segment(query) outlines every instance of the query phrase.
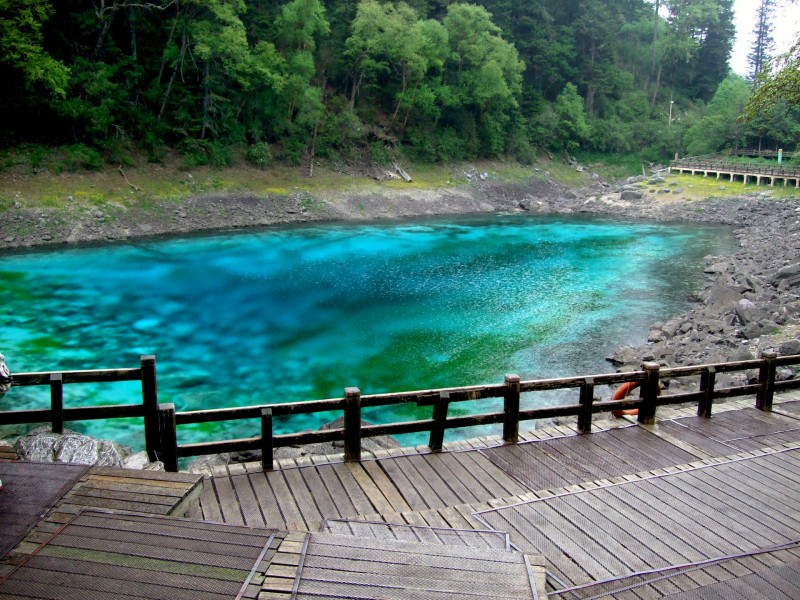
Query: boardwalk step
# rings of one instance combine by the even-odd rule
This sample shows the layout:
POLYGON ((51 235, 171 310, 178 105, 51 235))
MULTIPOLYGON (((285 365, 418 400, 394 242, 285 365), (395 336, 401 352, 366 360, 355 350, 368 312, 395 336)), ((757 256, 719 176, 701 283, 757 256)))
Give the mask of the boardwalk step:
MULTIPOLYGON (((328 597, 403 599, 424 598, 544 598, 544 563, 541 558, 503 549, 444 544, 441 540, 437 543, 322 533, 309 533, 297 588, 297 598, 328 597)), ((369 534, 385 535, 388 528, 377 525, 369 534)))
POLYGON ((458 529, 446 527, 436 527, 432 526, 357 520, 335 519, 324 522, 321 532, 344 536, 351 536, 389 541, 393 540, 475 548, 488 548, 502 550, 510 550, 510 542, 507 532, 488 530, 458 529))

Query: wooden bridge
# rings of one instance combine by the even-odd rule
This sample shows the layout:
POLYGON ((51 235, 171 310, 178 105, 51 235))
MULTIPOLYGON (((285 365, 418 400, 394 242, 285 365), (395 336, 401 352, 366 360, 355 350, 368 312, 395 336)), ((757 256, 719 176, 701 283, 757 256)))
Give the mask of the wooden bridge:
POLYGON ((800 187, 800 168, 796 167, 757 165, 742 164, 723 160, 709 159, 681 159, 670 162, 669 172, 701 174, 707 177, 713 176, 717 179, 723 179, 730 182, 754 183, 761 186, 762 181, 772 186, 776 185, 800 187))
MULTIPOLYGON (((634 373, 642 385, 638 417, 603 418, 608 406, 591 401, 591 388, 602 377, 565 379, 580 393, 579 423, 516 431, 516 443, 508 443, 506 426, 499 436, 363 453, 358 461, 346 454, 218 466, 203 474, 138 472, 71 465, 40 465, 1 460, 0 537, 0 597, 7 598, 424 598, 750 598, 793 599, 800 594, 800 385, 773 379, 776 364, 800 364, 800 357, 766 357, 758 361, 686 368, 683 375, 701 378, 690 408, 663 397, 657 413, 647 414, 656 368, 634 373), (714 387, 715 373, 736 367, 758 371, 760 383, 726 389, 714 387)), ((518 387, 513 379, 502 384, 513 391, 518 387)), ((495 393, 487 385, 473 395, 495 393)), ((449 398, 468 393, 454 389, 449 398)))

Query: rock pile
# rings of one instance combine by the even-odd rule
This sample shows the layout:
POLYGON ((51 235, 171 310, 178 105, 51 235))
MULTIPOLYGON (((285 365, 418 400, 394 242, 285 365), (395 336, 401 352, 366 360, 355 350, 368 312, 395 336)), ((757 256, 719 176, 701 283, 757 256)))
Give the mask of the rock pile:
MULTIPOLYGON (((608 359, 621 368, 630 368, 644 360, 656 361, 666 366, 708 363, 755 358, 764 350, 774 350, 782 354, 800 354, 800 216, 800 207, 789 201, 761 198, 707 201, 696 204, 705 210, 685 214, 702 215, 707 219, 742 225, 734 233, 741 247, 733 256, 707 257, 705 272, 708 278, 705 288, 694 295, 698 306, 689 312, 651 326, 646 346, 621 349, 608 359)), ((778 376, 785 378, 795 376, 791 370, 783 370, 778 376)))
POLYGON ((53 433, 49 427, 40 427, 19 438, 14 446, 20 460, 49 463, 53 462, 153 470, 163 470, 163 463, 149 463, 146 452, 131 454, 130 450, 113 441, 97 439, 65 429, 63 434, 53 433))

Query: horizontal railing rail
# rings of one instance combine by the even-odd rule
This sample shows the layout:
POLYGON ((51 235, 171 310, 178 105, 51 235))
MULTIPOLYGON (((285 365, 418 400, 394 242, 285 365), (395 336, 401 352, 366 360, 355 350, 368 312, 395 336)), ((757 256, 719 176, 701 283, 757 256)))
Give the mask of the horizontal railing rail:
POLYGON ((766 175, 778 177, 788 177, 792 178, 800 176, 800 167, 777 167, 762 165, 749 165, 731 161, 709 160, 680 159, 670 162, 670 167, 676 169, 689 169, 732 172, 737 174, 758 175, 766 175))
POLYGON ((789 152, 785 151, 780 152, 776 150, 740 149, 736 150, 729 150, 723 153, 729 156, 765 157, 766 158, 775 158, 780 155, 785 159, 791 159, 795 153, 790 151, 789 152))
POLYGON ((324 442, 344 442, 344 458, 348 461, 361 460, 361 439, 378 436, 428 432, 430 450, 441 451, 446 430, 481 425, 502 425, 502 438, 505 443, 517 443, 520 422, 561 417, 577 417, 578 431, 590 433, 594 414, 637 408, 639 423, 653 423, 657 407, 696 402, 698 415, 710 418, 715 400, 754 395, 756 408, 771 411, 774 392, 800 388, 800 378, 776 382, 777 367, 800 365, 800 355, 781 356, 767 351, 759 359, 692 366, 662 368, 658 363, 644 363, 639 371, 523 381, 516 375, 506 375, 503 384, 454 387, 392 393, 362 395, 358 388, 346 388, 343 397, 309 401, 177 412, 173 404, 157 404, 155 356, 142 356, 140 368, 104 370, 13 374, 12 386, 50 385, 51 409, 0 411, 0 424, 52 422, 53 431, 63 431, 63 422, 124 417, 144 417, 146 446, 151 460, 163 460, 167 471, 177 471, 179 458, 226 452, 261 450, 264 469, 273 469, 274 448, 324 442), (142 381, 142 404, 64 408, 63 403, 63 384, 136 380, 142 381), (252 437, 183 444, 178 444, 178 427, 193 424, 260 419, 260 434, 252 437), (345 418, 342 428, 274 434, 273 418, 323 412, 341 412, 345 418), (409 403, 432 408, 431 418, 383 424, 362 424, 361 414, 364 409, 409 403), (525 409, 521 408, 521 393, 577 389, 577 402, 564 405, 525 409), (504 402, 502 411, 456 416, 448 415, 450 404, 501 398, 504 402), (615 400, 597 400, 594 393, 596 386, 617 384, 632 383, 639 387, 638 396, 615 400), (662 395, 662 380, 699 377, 698 390, 662 395), (751 371, 759 373, 745 384, 724 388, 716 387, 716 374, 751 371))
POLYGON ((8 411, 0 411, 0 424, 25 424, 50 422, 53 433, 63 433, 64 422, 136 417, 144 418, 145 444, 150 460, 157 460, 157 452, 161 444, 161 438, 158 417, 158 407, 156 373, 156 360, 154 355, 145 355, 140 357, 140 366, 136 368, 13 373, 11 387, 48 385, 50 389, 50 408, 8 411), (140 404, 131 404, 73 407, 64 407, 63 386, 68 384, 122 382, 126 381, 141 381, 142 397, 140 404))

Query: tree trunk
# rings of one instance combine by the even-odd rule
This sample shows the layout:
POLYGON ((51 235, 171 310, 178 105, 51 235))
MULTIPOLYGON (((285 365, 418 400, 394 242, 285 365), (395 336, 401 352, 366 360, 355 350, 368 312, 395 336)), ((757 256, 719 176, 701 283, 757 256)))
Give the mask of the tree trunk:
POLYGON ((136 21, 136 13, 134 7, 129 7, 129 26, 130 36, 131 56, 134 62, 138 61, 137 60, 137 44, 136 21))
MULTIPOLYGON (((407 74, 404 72, 402 75, 402 81, 400 95, 404 94, 407 90, 408 82, 407 74)), ((396 107, 392 116, 392 124, 396 121, 400 108, 402 100, 397 100, 396 107)))
POLYGON ((350 105, 350 111, 354 110, 355 99, 357 96, 361 85, 363 81, 364 73, 363 68, 359 73, 357 78, 353 78, 353 85, 351 90, 350 105))
MULTIPOLYGON (((318 117, 315 122, 312 138, 311 148, 310 149, 309 172, 309 178, 313 178, 313 169, 316 147, 316 142, 320 121, 320 117, 318 117)), ((321 103, 324 109, 325 105, 325 101, 327 78, 326 72, 323 72, 321 84, 321 103)))
POLYGON ((103 8, 96 13, 100 21, 100 26, 95 46, 91 56, 91 62, 94 63, 99 59, 104 41, 104 39, 110 27, 115 11, 110 10, 110 15, 106 18, 106 12, 108 9, 103 8))
POLYGON ((651 100, 651 107, 652 109, 655 105, 657 98, 660 84, 660 80, 662 71, 662 66, 660 62, 657 67, 655 82, 653 90, 653 94, 651 100))
POLYGON ((657 53, 659 14, 660 0, 655 0, 654 11, 653 33, 652 40, 652 51, 650 75, 649 79, 651 80, 655 79, 656 71, 657 53))
POLYGON ((211 100, 210 71, 210 62, 207 60, 204 67, 204 86, 203 109, 203 121, 200 135, 200 139, 205 139, 206 131, 208 127, 208 115, 210 110, 211 100))
MULTIPOLYGON (((167 42, 164 47, 168 48, 174 36, 180 16, 180 4, 178 4, 173 22, 167 42)), ((166 65, 166 58, 167 52, 162 52, 162 58, 157 81, 160 85, 166 65)), ((185 39, 185 32, 182 38, 182 43, 181 56, 183 57, 185 39)), ((172 79, 174 79, 174 71, 173 75, 172 79)))
POLYGON ((181 51, 179 64, 174 67, 167 87, 157 119, 157 123, 159 124, 163 115, 176 77, 179 70, 182 65, 186 51, 188 47, 188 42, 186 34, 184 32, 182 39, 181 51))

